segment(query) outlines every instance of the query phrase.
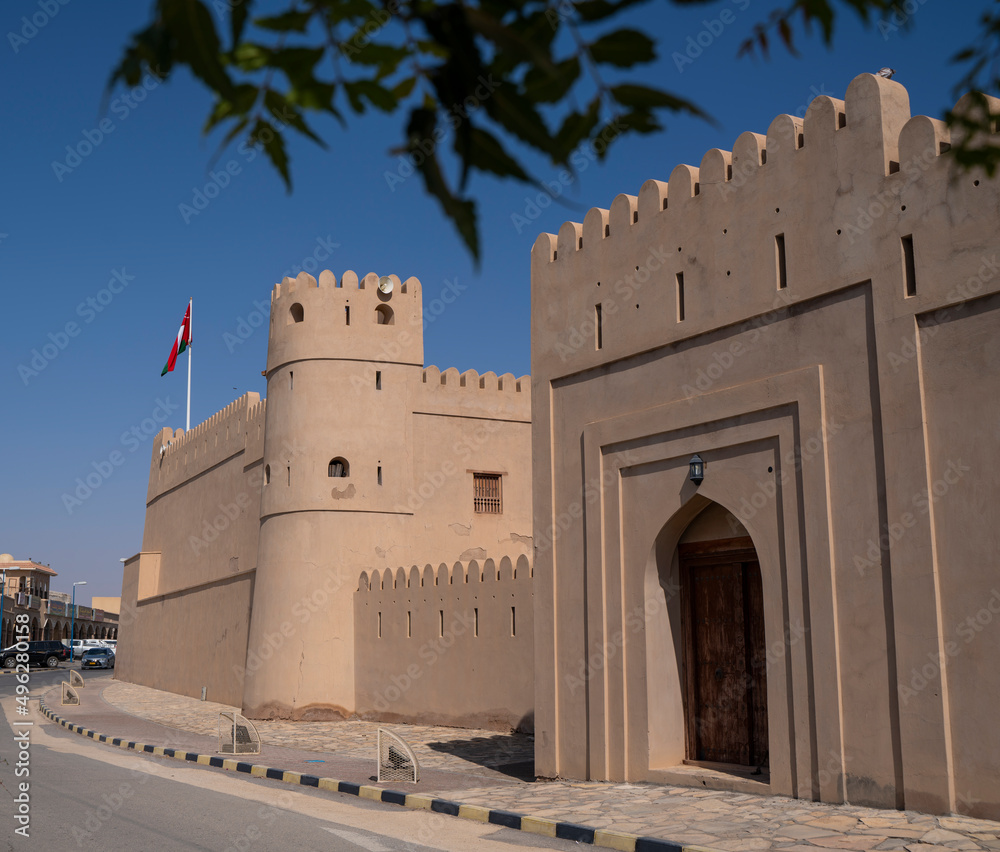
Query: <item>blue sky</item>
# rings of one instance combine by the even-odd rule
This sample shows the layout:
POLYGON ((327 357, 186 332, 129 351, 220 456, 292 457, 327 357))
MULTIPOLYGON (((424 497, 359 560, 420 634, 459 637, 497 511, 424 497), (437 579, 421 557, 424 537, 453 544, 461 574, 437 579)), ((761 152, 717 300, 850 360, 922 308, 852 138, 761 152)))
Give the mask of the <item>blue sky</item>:
MULTIPOLYGON (((566 204, 548 206, 525 227, 522 220, 537 189, 481 177, 472 179, 482 227, 482 267, 478 270, 416 177, 390 188, 384 174, 399 164, 387 151, 401 139, 401 117, 351 116, 348 131, 316 121, 328 151, 298 137, 290 140, 294 190, 290 196, 270 164, 231 147, 212 166, 217 173, 233 160, 240 169, 197 216, 183 210, 211 180, 209 169, 218 139, 201 137, 210 96, 182 73, 136 100, 115 100, 101 113, 103 88, 129 34, 147 23, 147 2, 69 0, 25 41, 23 16, 45 19, 55 0, 0 6, 3 204, 0 213, 0 271, 6 307, 0 359, 2 469, 0 550, 52 565, 59 591, 86 579, 88 596, 121 594, 121 558, 140 550, 152 438, 161 425, 184 426, 186 362, 164 379, 159 376, 189 297, 195 298, 192 424, 200 422, 248 390, 265 395, 266 330, 240 338, 268 304, 271 287, 288 270, 329 253, 321 268, 419 277, 425 292, 425 364, 520 375, 530 372, 529 251, 538 231, 556 232, 565 219, 581 221, 587 207, 607 207, 619 192, 636 193, 647 178, 666 180, 677 162, 698 164, 707 148, 730 146, 744 129, 763 133, 777 113, 801 114, 818 93, 841 98, 855 75, 891 65, 909 91, 912 112, 938 116, 953 103, 952 88, 961 74, 949 57, 971 41, 984 2, 901 1, 897 15, 864 28, 845 11, 830 51, 816 35, 799 40, 800 58, 775 48, 769 60, 736 57, 739 43, 777 4, 760 0, 730 0, 679 9, 657 0, 636 9, 630 20, 659 41, 660 59, 640 72, 642 78, 696 101, 717 123, 667 115, 663 134, 616 142, 605 164, 589 163, 567 190, 566 204), (461 295, 434 315, 426 307, 446 287, 461 295), (100 141, 79 161, 66 153, 87 138, 100 141), (100 484, 88 496, 77 484, 89 476, 100 484)), ((537 177, 552 180, 559 171, 528 158, 537 177)))

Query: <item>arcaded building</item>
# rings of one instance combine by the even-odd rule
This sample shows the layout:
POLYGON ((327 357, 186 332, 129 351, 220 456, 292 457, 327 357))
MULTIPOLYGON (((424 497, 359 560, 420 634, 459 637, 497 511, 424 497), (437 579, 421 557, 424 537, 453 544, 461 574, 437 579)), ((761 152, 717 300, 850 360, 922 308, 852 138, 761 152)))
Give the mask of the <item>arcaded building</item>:
POLYGON ((153 443, 142 552, 125 564, 117 678, 168 690, 235 705, 254 718, 322 719, 361 716, 501 728, 530 725, 533 706, 531 588, 530 382, 528 377, 424 368, 420 281, 324 272, 317 279, 304 272, 273 287, 267 363, 267 400, 248 393, 191 431, 164 429, 153 443))
POLYGON ((744 132, 729 151, 711 149, 698 166, 676 165, 666 181, 654 180, 538 240, 532 252, 532 337, 536 647, 536 770, 540 775, 590 779, 676 781, 821 800, 1000 818, 1000 574, 995 557, 1000 550, 1000 183, 979 172, 962 172, 947 153, 954 140, 942 121, 910 115, 907 91, 898 83, 864 74, 852 82, 843 101, 819 96, 802 119, 779 115, 764 134, 744 132))

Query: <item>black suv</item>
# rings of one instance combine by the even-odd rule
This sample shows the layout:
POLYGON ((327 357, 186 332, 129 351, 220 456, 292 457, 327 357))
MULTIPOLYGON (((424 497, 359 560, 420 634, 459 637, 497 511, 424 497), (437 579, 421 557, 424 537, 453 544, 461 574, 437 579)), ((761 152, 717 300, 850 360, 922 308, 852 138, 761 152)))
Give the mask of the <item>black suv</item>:
MULTIPOLYGON (((54 640, 41 640, 22 643, 27 645, 28 664, 36 666, 42 664, 50 668, 56 667, 60 661, 70 661, 70 649, 60 641, 54 640)), ((18 661, 16 655, 26 653, 15 645, 0 651, 0 662, 3 668, 13 669, 18 661)))

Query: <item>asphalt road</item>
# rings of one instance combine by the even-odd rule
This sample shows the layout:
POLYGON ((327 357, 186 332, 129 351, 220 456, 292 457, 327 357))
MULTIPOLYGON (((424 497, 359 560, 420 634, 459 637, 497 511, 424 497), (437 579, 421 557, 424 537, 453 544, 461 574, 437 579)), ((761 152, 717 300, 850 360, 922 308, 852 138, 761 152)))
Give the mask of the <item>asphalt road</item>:
MULTIPOLYGON (((414 811, 346 796, 327 794, 205 767, 126 752, 83 738, 45 720, 37 710, 37 696, 68 677, 65 665, 57 669, 31 672, 29 716, 18 716, 14 675, 0 674, 0 850, 100 850, 104 852, 207 850, 214 852, 244 852, 330 850, 349 852, 463 852, 467 850, 570 849, 577 844, 422 811, 414 811), (17 834, 21 792, 17 785, 28 782, 28 838, 17 834), (15 735, 29 735, 30 746, 22 750, 15 735)), ((108 672, 84 671, 84 678, 108 678, 108 672)))

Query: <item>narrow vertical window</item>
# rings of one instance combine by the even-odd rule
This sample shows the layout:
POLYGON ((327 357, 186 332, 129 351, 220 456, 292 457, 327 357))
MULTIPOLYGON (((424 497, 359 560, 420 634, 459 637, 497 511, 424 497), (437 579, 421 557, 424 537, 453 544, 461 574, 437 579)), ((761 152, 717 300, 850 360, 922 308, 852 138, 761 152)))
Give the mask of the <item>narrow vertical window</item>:
POLYGON ((379 465, 377 468, 377 483, 380 487, 383 483, 382 476, 382 467, 379 465))
POLYGON ((350 326, 350 307, 349 305, 345 307, 345 315, 346 325, 350 326))
POLYGON ((911 297, 916 294, 915 265, 913 242, 912 234, 901 238, 905 283, 905 297, 911 297))
POLYGON ((513 605, 511 608, 511 637, 516 636, 516 617, 515 608, 513 605))
POLYGON ((595 321, 596 349, 600 351, 603 347, 602 318, 602 305, 598 303, 595 307, 595 321))
POLYGON ((439 609, 439 637, 444 637, 444 611, 439 609))
POLYGON ((479 612, 478 608, 474 608, 474 636, 477 637, 479 636, 479 612))
POLYGON ((290 390, 294 388, 294 372, 290 370, 289 374, 290 386, 290 390))
POLYGON ((777 285, 778 289, 785 289, 787 285, 786 258, 785 249, 785 240, 783 234, 778 234, 775 239, 777 277, 777 285))
POLYGON ((375 384, 376 390, 381 390, 382 384, 382 376, 381 371, 376 371, 375 378, 375 384))
POLYGON ((377 632, 378 638, 382 638, 382 614, 379 610, 377 620, 377 632))
POLYGON ((677 321, 684 321, 685 317, 685 305, 684 282, 684 276, 682 271, 676 274, 676 287, 677 309, 677 321))
POLYGON ((407 610, 407 638, 412 638, 412 612, 407 610))

